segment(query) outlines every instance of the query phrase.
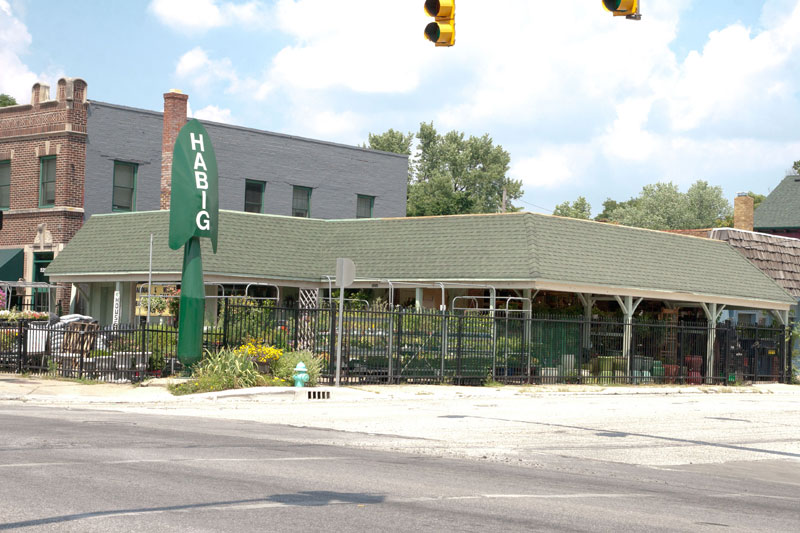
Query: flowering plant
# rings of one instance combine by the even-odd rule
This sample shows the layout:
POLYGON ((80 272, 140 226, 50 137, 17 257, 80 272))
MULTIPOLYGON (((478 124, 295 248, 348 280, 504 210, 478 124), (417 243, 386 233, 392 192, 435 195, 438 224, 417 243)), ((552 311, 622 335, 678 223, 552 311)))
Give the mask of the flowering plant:
POLYGON ((250 339, 247 343, 237 348, 236 352, 249 357, 254 361, 260 363, 267 363, 278 360, 283 354, 283 350, 274 346, 265 345, 263 342, 250 339))
POLYGON ((48 313, 37 312, 24 310, 25 311, 18 311, 13 309, 11 310, 0 310, 0 321, 36 320, 48 319, 49 315, 48 313))

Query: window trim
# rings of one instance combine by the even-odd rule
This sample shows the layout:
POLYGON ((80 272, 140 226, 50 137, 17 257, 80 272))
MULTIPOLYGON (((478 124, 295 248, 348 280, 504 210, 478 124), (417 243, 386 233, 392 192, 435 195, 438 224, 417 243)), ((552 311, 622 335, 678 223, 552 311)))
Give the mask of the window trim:
POLYGON ((136 198, 138 170, 138 164, 124 161, 114 160, 114 166, 112 178, 112 192, 111 196, 112 204, 112 212, 136 212, 136 198), (133 182, 131 200, 131 205, 130 209, 119 208, 114 205, 114 191, 116 187, 116 175, 117 165, 129 166, 133 168, 133 182))
POLYGON ((11 160, 10 159, 6 160, 0 160, 0 166, 7 164, 9 169, 9 182, 7 186, 9 194, 8 193, 9 202, 9 206, 4 206, 0 205, 0 211, 5 211, 10 209, 11 199, 11 160))
POLYGON ((264 202, 266 186, 266 181, 261 180, 245 179, 245 185, 244 204, 243 208, 244 212, 264 214, 264 202), (259 211, 255 212, 251 211, 247 211, 247 186, 252 184, 258 185, 260 188, 259 211))
POLYGON ((300 218, 311 218, 311 205, 312 187, 300 186, 293 186, 293 191, 291 211, 291 215, 300 218), (307 202, 308 206, 306 215, 303 217, 295 214, 295 207, 294 203, 295 191, 302 190, 306 192, 307 196, 307 202))
POLYGON ((55 199, 56 194, 55 185, 57 181, 56 177, 54 175, 53 186, 54 188, 53 203, 43 203, 44 191, 44 173, 43 173, 45 162, 51 160, 56 160, 57 156, 53 155, 54 156, 44 156, 40 157, 40 166, 39 189, 39 193, 38 204, 40 208, 45 208, 54 207, 56 202, 55 199))
POLYGON ((357 219, 362 218, 374 218, 374 206, 375 196, 357 194, 357 202, 356 217, 357 219), (369 210, 369 217, 359 217, 358 212, 358 202, 362 199, 367 199, 370 201, 369 210))

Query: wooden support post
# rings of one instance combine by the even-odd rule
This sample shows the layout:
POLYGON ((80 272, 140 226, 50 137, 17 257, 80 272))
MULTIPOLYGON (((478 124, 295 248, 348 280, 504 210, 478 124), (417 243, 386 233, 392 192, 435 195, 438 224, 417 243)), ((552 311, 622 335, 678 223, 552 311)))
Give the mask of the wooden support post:
POLYGON ((713 384, 713 371, 714 347, 716 336, 716 325, 721 315, 725 308, 725 305, 701 303, 708 321, 707 345, 706 364, 706 369, 705 384, 713 384))
POLYGON ((632 296, 625 296, 624 300, 620 297, 615 295, 614 297, 622 309, 624 314, 623 341, 623 355, 626 359, 627 365, 627 374, 630 378, 632 369, 631 358, 632 332, 632 319, 635 311, 644 298, 638 298, 635 303, 632 296))
MULTIPOLYGON (((591 346, 591 329, 592 311, 597 299, 591 294, 578 293, 578 296, 582 303, 584 312, 583 317, 582 348, 588 350, 591 346)), ((588 363, 588 361, 583 361, 583 353, 579 354, 580 361, 577 368, 580 369, 582 363, 588 363)))

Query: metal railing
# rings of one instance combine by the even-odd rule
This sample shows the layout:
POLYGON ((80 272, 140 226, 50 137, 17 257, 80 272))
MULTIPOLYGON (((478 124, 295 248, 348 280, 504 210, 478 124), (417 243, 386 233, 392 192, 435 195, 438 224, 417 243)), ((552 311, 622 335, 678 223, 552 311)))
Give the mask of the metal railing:
MULTIPOLYGON (((341 377, 343 383, 438 383, 477 384, 492 380, 508 383, 663 384, 738 383, 756 381, 789 382, 792 374, 787 328, 721 323, 634 320, 630 330, 631 340, 628 358, 624 352, 625 323, 619 318, 585 320, 581 317, 532 315, 527 311, 497 310, 492 314, 431 312, 399 309, 391 311, 352 309, 343 312, 342 357, 341 377), (714 333, 713 353, 708 354, 708 337, 714 333)), ((0 371, 37 372, 110 381, 135 381, 149 375, 164 375, 182 370, 176 358, 177 330, 171 327, 138 325, 100 327, 88 325, 52 325, 34 322, 0 324, 0 371)), ((335 360, 337 309, 278 308, 268 301, 226 300, 220 307, 218 322, 204 331, 204 348, 210 352, 255 341, 289 350, 308 350, 323 360, 323 382, 332 382, 335 374, 335 360)))

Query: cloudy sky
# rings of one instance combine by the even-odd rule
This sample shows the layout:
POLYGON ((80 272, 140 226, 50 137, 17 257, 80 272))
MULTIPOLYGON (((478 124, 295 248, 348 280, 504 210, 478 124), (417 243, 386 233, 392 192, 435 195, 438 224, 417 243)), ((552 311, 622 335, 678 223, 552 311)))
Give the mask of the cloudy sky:
POLYGON ((721 186, 730 200, 740 189, 764 193, 774 188, 794 161, 800 159, 800 0, 641 0, 643 21, 637 22, 611 17, 597 0, 560 0, 545 10, 542 0, 457 0, 457 44, 451 48, 437 48, 423 39, 423 0, 129 0, 0 0, 0 91, 28 104, 31 86, 37 79, 53 85, 61 75, 86 79, 90 99, 161 111, 163 92, 176 87, 189 94, 192 113, 199 118, 351 144, 362 144, 369 133, 395 129, 415 132, 422 121, 432 121, 440 131, 457 130, 476 135, 487 133, 511 154, 511 176, 524 182, 523 208, 546 213, 558 203, 584 195, 597 214, 605 197, 623 200, 636 195, 644 184, 672 180, 684 189, 699 178, 721 186))

